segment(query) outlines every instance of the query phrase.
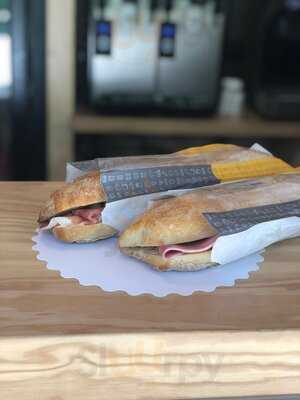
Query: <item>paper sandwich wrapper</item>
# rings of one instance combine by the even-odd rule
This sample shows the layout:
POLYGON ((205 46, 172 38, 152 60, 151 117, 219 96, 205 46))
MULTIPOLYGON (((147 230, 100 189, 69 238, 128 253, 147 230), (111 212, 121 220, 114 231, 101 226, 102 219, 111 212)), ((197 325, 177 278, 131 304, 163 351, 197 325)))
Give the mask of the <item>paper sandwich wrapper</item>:
POLYGON ((282 160, 273 156, 257 144, 250 149, 232 145, 210 145, 187 149, 177 153, 167 155, 128 157, 105 158, 67 164, 67 181, 69 182, 92 171, 100 170, 100 186, 104 191, 107 203, 141 195, 164 192, 170 190, 190 189, 205 186, 236 180, 277 174, 292 171, 292 167, 282 160))
POLYGON ((231 235, 219 237, 213 247, 211 256, 212 262, 222 265, 226 264, 263 250, 274 243, 300 236, 300 217, 289 217, 257 224, 245 231, 231 235))

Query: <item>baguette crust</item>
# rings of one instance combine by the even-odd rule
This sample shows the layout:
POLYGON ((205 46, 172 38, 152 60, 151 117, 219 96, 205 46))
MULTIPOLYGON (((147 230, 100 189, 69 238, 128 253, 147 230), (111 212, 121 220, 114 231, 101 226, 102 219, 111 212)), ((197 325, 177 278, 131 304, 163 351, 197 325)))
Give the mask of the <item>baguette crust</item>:
POLYGON ((182 272, 195 271, 218 265, 211 261, 211 250, 202 253, 198 253, 182 255, 175 256, 169 259, 165 259, 162 255, 160 255, 157 248, 150 247, 146 248, 139 247, 133 248, 126 248, 120 248, 123 253, 142 261, 150 265, 155 269, 162 272, 172 270, 182 272))
MULTIPOLYGON (((119 242, 120 247, 155 247, 163 245, 190 242, 206 238, 218 234, 215 230, 199 212, 199 206, 195 208, 196 200, 193 196, 179 196, 181 197, 168 199, 160 202, 146 212, 124 231, 120 237, 119 242)), ((213 207, 217 209, 217 204, 211 204, 208 200, 203 198, 201 201, 203 210, 209 206, 213 207)))
POLYGON ((69 225, 65 227, 54 227, 52 231, 56 238, 67 243, 83 243, 94 242, 99 240, 108 238, 114 236, 117 232, 115 229, 107 225, 99 223, 99 224, 86 225, 82 224, 76 225, 69 225))
POLYGON ((208 212, 223 212, 242 208, 253 207, 296 200, 300 198, 300 174, 284 174, 275 176, 224 184, 198 189, 184 195, 162 201, 146 212, 124 231, 119 240, 120 247, 141 247, 156 246, 183 243, 203 239, 218 234, 206 220, 203 213, 208 212))
POLYGON ((74 182, 64 185, 63 187, 51 194, 50 198, 40 212, 38 222, 44 222, 55 216, 59 215, 80 207, 86 207, 94 204, 101 203, 106 201, 106 196, 102 186, 100 184, 100 172, 92 172, 75 180, 74 182))

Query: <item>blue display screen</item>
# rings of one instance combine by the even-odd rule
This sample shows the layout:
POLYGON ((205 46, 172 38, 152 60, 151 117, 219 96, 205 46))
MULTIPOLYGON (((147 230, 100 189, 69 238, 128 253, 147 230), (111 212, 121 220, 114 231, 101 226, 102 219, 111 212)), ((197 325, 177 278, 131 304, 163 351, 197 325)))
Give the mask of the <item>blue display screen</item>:
POLYGON ((176 33, 176 28, 175 24, 168 23, 164 23, 162 26, 161 31, 161 36, 163 37, 174 38, 176 33))
POLYGON ((106 21, 99 21, 101 22, 97 22, 97 33, 100 35, 105 35, 109 36, 111 33, 111 23, 106 21))

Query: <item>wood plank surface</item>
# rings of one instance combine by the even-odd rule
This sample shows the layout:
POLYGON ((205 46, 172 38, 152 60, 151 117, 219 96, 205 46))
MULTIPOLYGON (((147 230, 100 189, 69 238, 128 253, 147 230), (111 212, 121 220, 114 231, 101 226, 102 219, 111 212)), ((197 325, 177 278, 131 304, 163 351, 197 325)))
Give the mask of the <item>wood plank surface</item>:
POLYGON ((123 293, 106 293, 95 287, 81 287, 76 280, 61 278, 57 272, 48 270, 32 250, 32 240, 38 210, 51 191, 59 187, 61 183, 4 183, 0 185, 0 393, 4 399, 100 399, 174 399, 231 396, 291 394, 300 393, 300 239, 294 239, 272 247, 265 253, 265 261, 259 271, 252 274, 248 280, 241 280, 232 288, 219 288, 213 293, 199 293, 186 297, 172 295, 162 299, 147 295, 131 297, 123 293))
POLYGON ((222 333, 211 332, 144 334, 107 335, 67 336, 45 338, 5 339, 0 340, 1 357, 0 362, 0 392, 4 399, 73 399, 77 400, 120 399, 186 399, 254 395, 275 395, 291 393, 299 393, 300 369, 299 334, 289 331, 282 332, 222 333))
POLYGON ((188 136, 205 137, 213 135, 228 137, 247 138, 253 137, 258 138, 300 138, 300 125, 299 121, 278 121, 266 120, 252 113, 248 113, 244 116, 239 118, 227 117, 195 118, 160 117, 154 116, 149 117, 139 116, 118 116, 98 115, 89 111, 79 110, 73 115, 72 128, 76 134, 120 134, 143 135, 166 136, 188 136))

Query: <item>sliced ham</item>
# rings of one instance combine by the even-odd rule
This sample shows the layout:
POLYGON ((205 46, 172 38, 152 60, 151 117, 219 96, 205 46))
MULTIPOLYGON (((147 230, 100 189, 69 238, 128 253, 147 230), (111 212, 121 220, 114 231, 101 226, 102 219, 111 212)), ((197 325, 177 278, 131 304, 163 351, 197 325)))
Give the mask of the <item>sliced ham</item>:
POLYGON ((167 259, 169 259, 175 256, 189 254, 197 253, 201 253, 210 250, 213 246, 217 238, 217 236, 213 236, 213 237, 208 238, 197 241, 181 244, 171 245, 159 246, 159 251, 162 256, 167 259))
POLYGON ((96 224, 100 222, 101 220, 101 213, 103 209, 104 208, 84 208, 80 209, 72 211, 72 214, 82 219, 82 222, 84 222, 87 224, 96 224))
POLYGON ((40 230, 49 230, 57 226, 64 226, 72 224, 75 225, 81 224, 88 225, 96 224, 101 222, 101 214, 104 208, 105 207, 97 207, 93 206, 91 207, 83 208, 72 211, 66 214, 62 217, 54 217, 46 222, 40 223, 40 230))

